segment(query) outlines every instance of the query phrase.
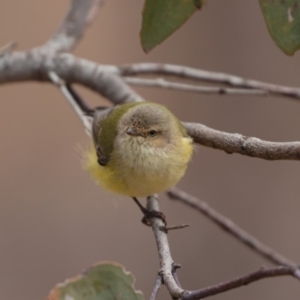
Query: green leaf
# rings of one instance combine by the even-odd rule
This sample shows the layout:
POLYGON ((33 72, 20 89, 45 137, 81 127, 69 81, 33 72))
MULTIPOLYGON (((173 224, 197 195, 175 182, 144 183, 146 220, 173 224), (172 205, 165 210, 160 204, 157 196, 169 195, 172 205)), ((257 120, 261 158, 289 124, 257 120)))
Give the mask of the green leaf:
POLYGON ((263 14, 270 34, 275 42, 282 51, 289 55, 293 55, 300 47, 300 0, 259 0, 261 8, 263 14))
POLYGON ((181 26, 196 10, 201 8, 203 4, 204 0, 146 0, 144 6, 143 13, 142 28, 140 33, 141 43, 143 48, 145 52, 148 52, 163 41, 181 26))
POLYGON ((52 290, 48 296, 48 300, 125 300, 144 300, 141 292, 135 290, 133 286, 134 280, 133 276, 120 265, 112 262, 101 262, 91 267, 83 273, 67 280, 63 283, 58 285, 52 290))

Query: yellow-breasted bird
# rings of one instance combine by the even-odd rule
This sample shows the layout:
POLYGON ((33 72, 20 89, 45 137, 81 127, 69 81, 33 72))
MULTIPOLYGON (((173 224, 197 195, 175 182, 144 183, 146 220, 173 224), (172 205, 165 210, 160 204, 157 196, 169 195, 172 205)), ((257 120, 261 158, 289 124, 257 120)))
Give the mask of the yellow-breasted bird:
POLYGON ((114 193, 133 197, 145 215, 149 212, 138 203, 136 197, 149 196, 153 194, 162 192, 173 186, 181 179, 185 172, 193 151, 192 140, 187 134, 185 129, 179 120, 164 106, 150 102, 140 102, 136 103, 127 103, 111 108, 96 110, 93 115, 93 124, 92 133, 94 145, 86 155, 85 166, 100 186, 114 193))
POLYGON ((162 192, 173 186, 181 179, 185 172, 193 151, 192 141, 182 124, 165 106, 150 102, 135 102, 118 105, 112 108, 101 108, 91 109, 73 88, 70 84, 63 82, 56 73, 50 71, 50 77, 53 82, 58 85, 75 111, 82 121, 88 133, 92 135, 94 145, 85 155, 85 167, 103 188, 116 193, 132 197, 144 214, 143 220, 148 226, 150 217, 164 217, 162 213, 148 210, 141 205, 136 197, 148 196, 162 192))
POLYGON ((181 122, 165 107, 156 103, 146 102, 128 103, 108 109, 96 111, 94 115, 92 135, 95 147, 93 147, 87 155, 85 167, 102 187, 113 192, 124 195, 137 197, 150 196, 151 194, 163 192, 178 182, 184 174, 192 154, 192 140, 187 134, 181 122))

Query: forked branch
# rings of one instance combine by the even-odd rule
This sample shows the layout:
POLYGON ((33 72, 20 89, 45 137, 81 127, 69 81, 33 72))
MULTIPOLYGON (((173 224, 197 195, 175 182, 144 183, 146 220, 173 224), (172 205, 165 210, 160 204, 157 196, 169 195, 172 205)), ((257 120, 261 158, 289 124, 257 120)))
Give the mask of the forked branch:
POLYGON ((177 200, 186 205, 196 210, 208 218, 216 224, 223 230, 224 230, 246 246, 253 250, 258 254, 262 256, 266 259, 272 263, 277 265, 286 266, 294 270, 294 276, 300 280, 300 271, 298 265, 287 258, 261 242, 256 238, 238 226, 231 220, 222 215, 218 212, 212 208, 205 202, 192 196, 187 193, 176 188, 171 188, 167 193, 170 198, 174 200, 177 200))
MULTIPOLYGON (((69 83, 79 83, 99 93, 110 100, 114 105, 132 101, 143 101, 142 97, 127 85, 116 73, 117 67, 100 65, 84 59, 77 58, 72 55, 67 53, 47 56, 36 51, 32 52, 16 52, 0 57, 0 83, 34 80, 49 81, 49 72, 54 71, 60 78, 69 83)), ((225 151, 227 153, 237 153, 248 156, 269 160, 300 160, 300 142, 272 142, 266 141, 253 137, 246 137, 240 134, 236 134, 228 133, 216 130, 199 123, 184 123, 184 125, 195 142, 204 146, 225 151)))
POLYGON ((293 98, 300 99, 300 89, 291 87, 278 85, 240 77, 234 75, 217 72, 213 72, 184 66, 168 64, 154 63, 135 63, 137 64, 125 65, 120 68, 120 76, 135 76, 144 74, 153 75, 161 75, 172 76, 199 81, 229 85, 234 87, 252 89, 258 89, 263 90, 275 95, 289 97, 293 98))

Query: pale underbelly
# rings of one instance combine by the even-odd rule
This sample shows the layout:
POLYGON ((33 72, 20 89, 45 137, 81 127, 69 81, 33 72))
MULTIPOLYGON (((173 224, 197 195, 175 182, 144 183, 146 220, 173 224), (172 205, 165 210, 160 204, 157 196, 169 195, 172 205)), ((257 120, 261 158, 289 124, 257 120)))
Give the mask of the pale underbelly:
POLYGON ((85 166, 90 172, 100 186, 112 192, 128 196, 143 197, 162 192, 173 186, 181 179, 185 172, 187 165, 186 161, 177 161, 169 159, 158 161, 160 160, 154 158, 151 160, 142 158, 134 164, 124 163, 124 159, 121 163, 112 159, 106 166, 100 166, 97 161, 97 157, 95 152, 93 149, 88 155, 88 159, 85 166))

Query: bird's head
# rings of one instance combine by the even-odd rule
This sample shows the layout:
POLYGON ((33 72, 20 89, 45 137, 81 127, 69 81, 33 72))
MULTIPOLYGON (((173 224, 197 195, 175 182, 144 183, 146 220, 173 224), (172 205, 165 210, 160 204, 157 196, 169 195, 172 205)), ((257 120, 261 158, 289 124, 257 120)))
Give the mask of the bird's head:
POLYGON ((165 107, 154 103, 148 103, 148 102, 130 108, 120 121, 118 129, 121 136, 125 140, 153 147, 157 147, 161 148, 173 143, 177 138, 182 136, 177 123, 179 122, 175 116, 165 107))

